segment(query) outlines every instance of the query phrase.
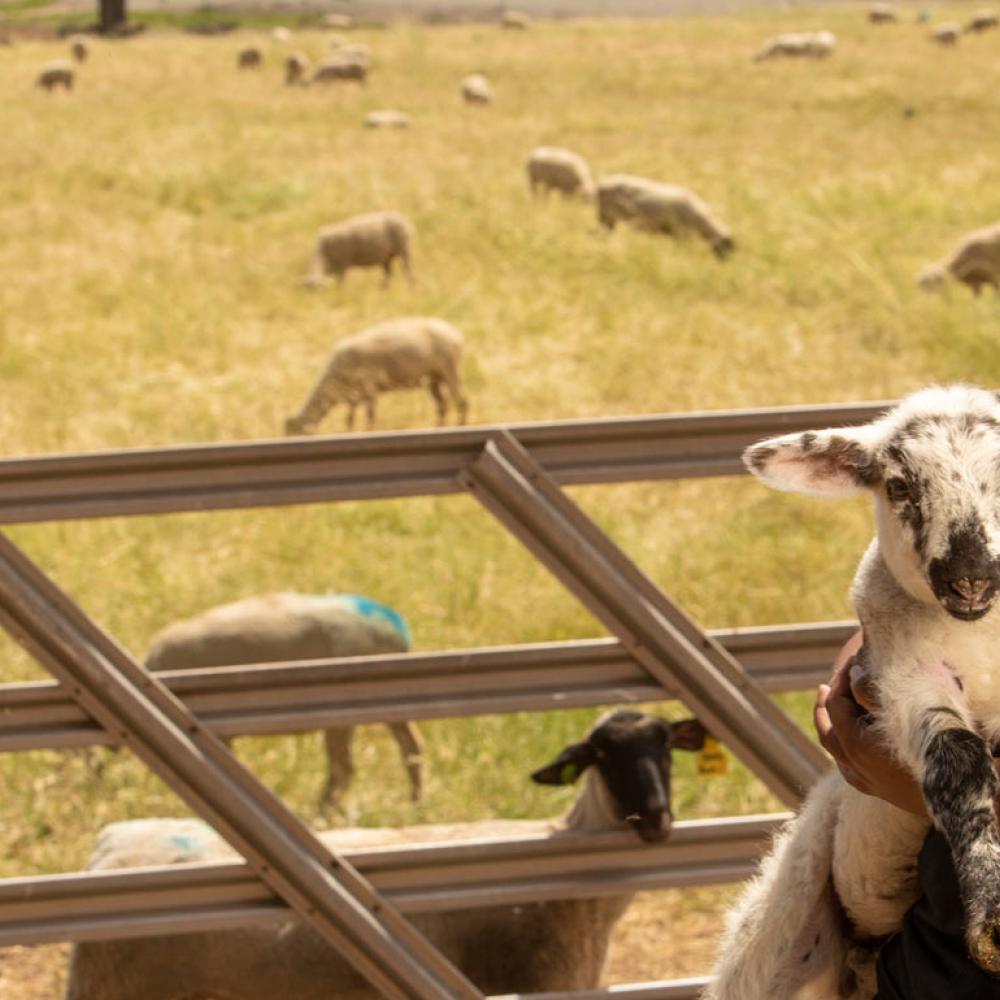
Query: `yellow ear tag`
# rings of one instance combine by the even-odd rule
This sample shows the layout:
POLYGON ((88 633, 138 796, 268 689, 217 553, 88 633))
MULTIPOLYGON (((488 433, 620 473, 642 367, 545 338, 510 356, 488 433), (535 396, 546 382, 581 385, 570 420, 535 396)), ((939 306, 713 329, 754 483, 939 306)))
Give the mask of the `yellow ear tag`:
POLYGON ((728 759, 719 741, 710 736, 706 736, 703 747, 696 756, 697 772, 700 777, 713 777, 723 775, 728 771, 728 759))

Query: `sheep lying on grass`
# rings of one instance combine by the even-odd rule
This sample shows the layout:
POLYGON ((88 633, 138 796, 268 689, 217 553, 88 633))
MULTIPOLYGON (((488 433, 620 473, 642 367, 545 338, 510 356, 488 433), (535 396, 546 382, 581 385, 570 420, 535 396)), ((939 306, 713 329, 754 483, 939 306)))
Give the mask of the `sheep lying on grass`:
MULTIPOLYGON (((379 995, 324 941, 310 929, 290 920, 284 924, 74 945, 65 1000, 166 1000, 215 996, 241 1000, 333 1000, 373 1000, 379 995)), ((569 784, 585 773, 585 785, 562 821, 490 821, 395 829, 352 829, 321 832, 320 840, 349 857, 395 844, 457 842, 495 837, 544 836, 566 839, 632 828, 647 842, 665 838, 670 826, 670 749, 696 750, 704 743, 705 729, 694 719, 674 723, 626 709, 605 716, 581 742, 574 743, 531 777, 544 784, 569 784)), ((597 987, 613 928, 629 904, 631 894, 413 914, 412 923, 486 995, 589 989, 597 987)), ((96 870, 234 859, 234 853, 204 822, 189 819, 136 820, 112 824, 101 830, 89 867, 96 870)))
POLYGON ((263 62, 263 52, 259 47, 253 46, 242 48, 237 54, 237 67, 241 69, 256 69, 262 66, 263 62))
POLYGON ((941 290, 949 278, 967 284, 977 296, 984 285, 991 285, 1000 291, 1000 222, 971 232, 962 239, 952 252, 939 262, 928 265, 918 274, 917 280, 919 285, 926 290, 941 290))
MULTIPOLYGON (((1000 613, 993 609, 1000 589, 1000 404, 992 393, 961 386, 917 392, 880 419, 863 427, 789 434, 754 445, 744 454, 749 471, 778 489, 832 497, 868 489, 874 496, 877 531, 854 580, 853 596, 865 641, 851 676, 865 679, 876 707, 869 724, 920 783, 931 819, 950 847, 966 919, 965 936, 971 954, 986 971, 1000 973, 1000 837, 994 815, 997 780, 990 751, 1000 741, 1000 683, 994 662, 1000 638, 1000 613)), ((788 1000, 809 984, 811 999, 868 1000, 875 994, 874 963, 880 941, 896 931, 918 892, 915 861, 931 821, 854 790, 835 769, 818 783, 729 918, 715 982, 705 1000, 788 1000)))
POLYGON ((460 89, 461 96, 466 103, 485 105, 493 102, 493 92, 492 87, 488 80, 481 74, 472 74, 463 79, 460 89))
POLYGON ((582 156, 566 149, 555 147, 537 147, 530 153, 526 166, 530 187, 533 194, 543 193, 554 190, 568 196, 581 195, 589 199, 594 197, 595 189, 589 166, 582 156))
POLYGON ((706 240, 718 257, 723 258, 734 249, 734 241, 729 230, 697 195, 684 188, 629 175, 620 174, 601 178, 597 186, 597 214, 602 226, 611 229, 620 221, 626 222, 641 230, 679 237, 692 230, 706 240))
MULTIPOLYGON (((150 671, 175 670, 405 652, 410 648, 410 632, 403 618, 391 608, 365 597, 345 594, 317 595, 281 593, 256 596, 216 607, 167 626, 154 637, 144 663, 150 671)), ((321 803, 337 802, 349 786, 353 770, 350 745, 353 727, 345 726, 324 731, 329 772, 321 796, 321 803)), ((421 740, 410 722, 388 724, 407 769, 413 800, 419 800, 422 787, 421 740)))
POLYGON ((369 112, 364 118, 363 123, 366 128, 379 129, 404 129, 409 128, 411 120, 409 115, 404 112, 393 109, 381 109, 369 112))
POLYGON ((319 287, 325 284, 327 276, 332 274, 342 281, 345 273, 352 267, 382 267, 386 284, 391 278, 393 260, 399 259, 408 278, 412 279, 410 247, 414 230, 408 219, 398 212, 378 211, 349 218, 320 230, 317 236, 305 284, 311 287, 319 287))
POLYGON ((75 82, 75 68, 68 60, 55 60, 44 65, 36 77, 35 85, 50 92, 60 87, 67 91, 72 90, 75 82))
POLYGON ((463 389, 460 367, 463 342, 460 332, 444 320, 428 317, 402 317, 380 323, 338 343, 331 355, 328 364, 298 413, 286 420, 286 434, 310 433, 319 424, 333 406, 343 402, 347 407, 347 428, 353 430, 356 408, 362 404, 366 407, 367 429, 374 428, 378 392, 426 386, 435 401, 439 426, 445 422, 448 406, 442 387, 446 387, 456 410, 459 424, 465 422, 468 406, 463 389))
POLYGON ((305 85, 309 65, 308 58, 303 52, 294 52, 285 57, 284 64, 285 83, 290 86, 305 85))
POLYGON ((835 35, 828 31, 781 34, 771 39, 752 56, 753 61, 757 62, 779 57, 796 57, 822 59, 832 54, 836 45, 835 35))
POLYGON ((986 9, 975 12, 965 26, 965 32, 970 33, 978 33, 997 28, 1000 23, 1000 18, 995 11, 986 9))

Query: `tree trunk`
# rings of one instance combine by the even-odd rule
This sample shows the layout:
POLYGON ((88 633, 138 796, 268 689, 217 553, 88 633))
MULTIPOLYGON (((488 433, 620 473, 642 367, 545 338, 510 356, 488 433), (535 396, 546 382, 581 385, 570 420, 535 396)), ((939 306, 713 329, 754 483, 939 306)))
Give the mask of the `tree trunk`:
POLYGON ((124 28, 126 21, 126 0, 99 0, 99 23, 100 31, 104 34, 114 34, 119 32, 124 28))

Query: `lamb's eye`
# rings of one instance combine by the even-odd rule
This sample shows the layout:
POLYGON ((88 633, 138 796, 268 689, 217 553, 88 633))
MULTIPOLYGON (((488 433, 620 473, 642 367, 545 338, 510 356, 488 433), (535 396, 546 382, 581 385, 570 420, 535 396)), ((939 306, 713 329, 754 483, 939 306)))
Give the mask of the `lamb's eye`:
POLYGON ((904 479, 897 477, 887 480, 885 485, 886 495, 890 501, 896 503, 906 501, 912 498, 910 487, 904 479))

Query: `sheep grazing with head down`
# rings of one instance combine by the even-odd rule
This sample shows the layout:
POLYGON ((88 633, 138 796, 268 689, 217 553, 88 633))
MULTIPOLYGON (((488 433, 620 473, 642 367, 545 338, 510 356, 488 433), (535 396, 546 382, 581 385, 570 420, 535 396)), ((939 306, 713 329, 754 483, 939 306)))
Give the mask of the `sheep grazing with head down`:
MULTIPOLYGON (((410 646, 410 632, 404 619, 396 611, 369 598, 350 594, 309 595, 296 593, 279 593, 252 597, 215 607, 166 627, 153 638, 144 663, 150 671, 177 670, 406 652, 410 646)), ((329 771, 321 796, 321 803, 338 802, 348 788, 353 772, 351 753, 352 726, 327 729, 324 734, 329 771)), ((415 728, 408 721, 388 725, 406 766, 414 801, 420 798, 422 786, 421 741, 415 728)))
POLYGON ((317 235, 307 277, 303 280, 308 287, 319 287, 326 283, 327 276, 333 274, 341 282, 348 269, 359 267, 379 267, 383 268, 385 284, 391 279, 393 262, 399 258, 406 276, 412 280, 411 259, 412 226, 408 219, 400 213, 391 211, 378 211, 352 217, 333 225, 322 228, 317 235))
MULTIPOLYGON (((308 927, 291 921, 284 924, 74 945, 65 1000, 177 1000, 182 997, 232 997, 241 1000, 270 1000, 285 996, 299 1000, 375 1000, 380 994, 363 980, 337 952, 308 927)), ((670 829, 670 750, 696 750, 704 743, 705 730, 694 718, 673 723, 631 710, 620 710, 602 718, 582 741, 574 743, 531 777, 543 784, 565 785, 585 775, 585 785, 562 821, 487 821, 424 827, 332 830, 318 835, 327 846, 351 858, 396 845, 522 837, 577 838, 632 829, 645 841, 662 841, 670 829)), ((632 899, 628 893, 615 896, 547 901, 411 914, 413 924, 486 995, 591 989, 598 985, 612 930, 632 899)), ((96 870, 193 862, 234 860, 234 852, 204 823, 189 818, 118 822, 101 830, 89 867, 96 870)))
POLYGON ((602 226, 612 230, 619 221, 625 222, 643 231, 682 237, 692 231, 708 242, 716 256, 724 259, 734 248, 734 242, 730 231, 699 196, 685 188, 661 183, 635 176, 620 174, 600 178, 596 188, 598 220, 602 226))
POLYGON ((879 940, 899 929, 904 913, 918 893, 915 861, 931 821, 949 844, 965 916, 965 934, 970 954, 985 971, 1000 973, 1000 838, 993 808, 998 786, 991 753, 1000 740, 1000 675, 996 668, 1000 616, 995 607, 1000 588, 1000 404, 994 394, 964 386, 918 391, 870 425, 781 436, 750 447, 744 455, 749 470, 774 488, 823 496, 868 490, 874 497, 877 531, 856 575, 852 593, 865 638, 851 675, 871 692, 874 708, 869 723, 898 760, 910 769, 922 788, 930 820, 853 789, 836 769, 819 781, 727 921, 715 981, 704 996, 710 1000, 788 1000, 807 985, 820 1000, 869 1000, 875 993, 874 966, 879 940))
POLYGON ((310 78, 311 83, 334 83, 342 81, 355 81, 364 87, 368 76, 368 60, 356 53, 345 50, 341 50, 322 60, 315 68, 310 78))
POLYGON ((468 104, 484 105, 491 104, 493 100, 493 89, 486 77, 480 74, 473 74, 464 78, 461 84, 460 91, 463 100, 468 104))
POLYGON ((984 285, 990 285, 1000 291, 1000 222, 971 232, 965 236, 953 250, 941 261, 928 265, 918 273, 917 282, 924 290, 937 291, 944 288, 949 278, 967 285, 978 295, 984 285))
POLYGON ((832 54, 836 46, 835 36, 830 31, 783 33, 769 40, 753 55, 752 60, 756 62, 782 57, 824 59, 832 54))
POLYGON ((997 28, 1000 23, 1000 18, 994 10, 984 9, 974 13, 965 26, 965 32, 970 33, 979 33, 997 28))
POLYGON ((567 149, 555 147, 536 147, 530 154, 526 163, 527 173, 532 194, 546 193, 550 191, 557 191, 566 196, 581 196, 591 200, 595 193, 595 187, 588 164, 582 156, 567 149))
POLYGON ((463 388, 460 366, 463 343, 461 333, 445 320, 429 317, 402 317, 380 323, 338 343, 321 375, 299 412, 286 421, 285 430, 288 435, 312 432, 335 404, 344 403, 347 407, 347 428, 353 430, 356 407, 365 405, 368 430, 374 427, 377 397, 380 392, 425 386, 434 398, 439 426, 445 422, 448 406, 442 387, 447 388, 461 424, 466 420, 468 405, 463 388))
POLYGON ((72 90, 75 82, 75 69, 72 63, 66 60, 55 60, 44 65, 38 74, 35 81, 36 86, 47 91, 52 92, 60 87, 67 91, 72 90))

